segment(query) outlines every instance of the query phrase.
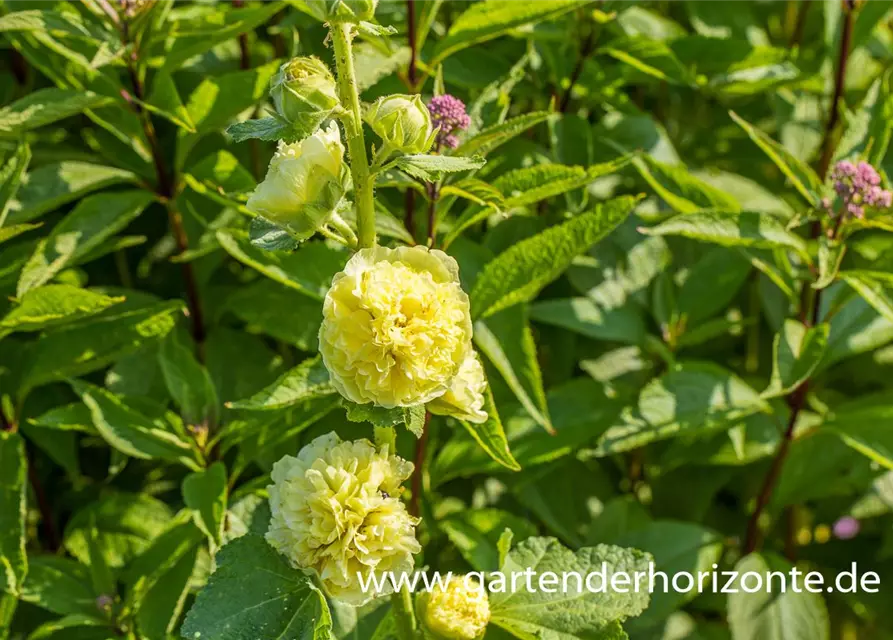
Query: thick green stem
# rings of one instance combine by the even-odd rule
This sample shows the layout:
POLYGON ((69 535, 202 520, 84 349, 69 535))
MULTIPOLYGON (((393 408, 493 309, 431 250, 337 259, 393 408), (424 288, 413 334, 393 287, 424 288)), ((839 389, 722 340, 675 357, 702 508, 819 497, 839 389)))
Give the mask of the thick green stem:
POLYGON ((354 188, 359 249, 375 246, 375 217, 373 195, 373 185, 371 180, 362 125, 362 116, 352 54, 351 32, 352 26, 348 23, 336 23, 331 25, 331 33, 335 57, 338 86, 342 105, 349 115, 344 121, 350 158, 351 171, 354 188))
POLYGON ((406 587, 392 594, 391 599, 392 612, 393 612, 397 637, 401 640, 415 640, 417 637, 417 623, 413 608, 412 595, 406 587))

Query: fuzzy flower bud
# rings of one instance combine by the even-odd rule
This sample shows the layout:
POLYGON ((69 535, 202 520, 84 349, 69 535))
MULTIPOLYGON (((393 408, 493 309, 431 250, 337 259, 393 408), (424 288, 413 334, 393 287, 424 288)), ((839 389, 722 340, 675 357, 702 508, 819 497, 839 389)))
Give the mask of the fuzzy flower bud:
POLYGON ((460 287, 457 262, 443 252, 416 246, 393 249, 378 247, 359 250, 348 262, 343 272, 336 274, 324 301, 323 320, 319 335, 320 351, 334 386, 347 400, 362 404, 371 403, 388 408, 426 403, 448 392, 471 347, 472 329, 468 297, 460 287))
MULTIPOLYGON (((421 550, 415 536, 416 519, 410 516, 399 498, 401 483, 411 475, 414 465, 365 440, 344 442, 333 432, 317 438, 301 450, 297 457, 285 456, 272 467, 273 484, 268 487, 272 517, 265 539, 295 567, 317 575, 329 596, 345 603, 358 606, 375 597, 389 593, 363 590, 358 575, 369 587, 373 575, 391 572, 398 576, 411 571, 414 565, 413 555, 421 550)), ((390 580, 385 580, 385 589, 391 589, 390 580)))
POLYGON ((460 130, 466 130, 470 125, 471 119, 466 110, 466 106, 460 99, 448 94, 433 97, 429 102, 428 106, 434 127, 439 128, 436 139, 438 147, 445 146, 449 148, 456 148, 459 144, 459 140, 455 133, 460 130))
POLYGON ((302 240, 310 237, 330 218, 344 194, 347 169, 343 159, 344 151, 337 124, 332 122, 327 129, 318 131, 311 136, 293 144, 280 143, 277 151, 271 161, 265 178, 257 187, 247 202, 246 207, 266 219, 287 229, 297 238, 302 240))
POLYGON ((271 80, 270 92, 277 112, 282 118, 291 123, 301 132, 308 134, 314 132, 325 119, 329 118, 339 103, 335 79, 325 64, 317 58, 312 57, 297 57, 282 65, 277 73, 271 80))
POLYGON ((486 381, 482 364, 476 352, 472 348, 467 355, 447 392, 434 400, 428 406, 428 410, 434 414, 452 416, 470 422, 480 424, 487 420, 488 414, 483 410, 486 381))
POLYGON ((436 588, 420 595, 418 605, 419 615, 427 632, 439 640, 473 640, 482 637, 490 619, 490 611, 488 599, 485 589, 474 579, 469 576, 455 576, 450 578, 445 588, 436 588))
POLYGON ((842 161, 837 163, 832 173, 833 185, 835 191, 841 199, 843 204, 843 211, 847 214, 860 218, 864 217, 865 207, 878 208, 889 208, 893 202, 893 193, 880 187, 881 178, 876 169, 866 162, 861 162, 856 165, 848 161, 842 161))
POLYGON ((368 21, 372 19, 379 0, 304 0, 303 4, 314 17, 323 22, 353 22, 368 21))
POLYGON ((432 146, 435 136, 429 111, 418 95, 405 95, 395 94, 380 98, 366 110, 365 120, 380 138, 394 150, 409 154, 424 153, 432 146))

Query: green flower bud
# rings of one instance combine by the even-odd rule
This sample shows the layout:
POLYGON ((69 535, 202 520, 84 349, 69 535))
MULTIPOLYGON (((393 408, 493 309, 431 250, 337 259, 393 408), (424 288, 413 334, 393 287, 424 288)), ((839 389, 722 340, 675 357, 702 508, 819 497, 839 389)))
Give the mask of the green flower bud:
POLYGON ((325 22, 353 22, 368 21, 373 18, 378 0, 304 0, 305 9, 319 20, 325 22))
POLYGON ((282 65, 271 81, 271 95, 277 112, 281 117, 294 125, 300 132, 309 134, 316 130, 323 121, 331 116, 332 112, 339 104, 336 82, 326 65, 316 57, 297 57, 282 65))
POLYGON ((431 147, 435 136, 429 111, 418 95, 403 95, 397 94, 382 97, 369 107, 365 115, 365 120, 380 138, 393 149, 405 153, 423 153, 431 147))
POLYGON ((288 230, 299 240, 307 239, 330 220, 344 194, 347 177, 347 169, 344 159, 344 149, 337 124, 332 121, 329 126, 298 142, 290 144, 280 142, 263 182, 259 184, 247 202, 247 208, 262 217, 288 230))

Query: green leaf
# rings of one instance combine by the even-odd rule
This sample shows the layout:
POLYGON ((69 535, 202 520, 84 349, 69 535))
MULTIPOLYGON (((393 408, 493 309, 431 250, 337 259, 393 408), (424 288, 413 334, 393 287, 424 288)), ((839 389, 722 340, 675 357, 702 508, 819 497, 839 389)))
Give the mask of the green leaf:
POLYGON ((16 198, 12 203, 9 215, 9 221, 12 225, 31 221, 69 202, 76 200, 89 193, 110 186, 128 182, 135 183, 138 178, 131 172, 121 169, 76 161, 65 161, 60 163, 48 164, 35 168, 27 174, 16 198))
POLYGON ((106 565, 112 569, 119 569, 124 567, 151 545, 153 540, 161 534, 171 521, 171 510, 165 503, 144 493, 128 493, 107 491, 101 498, 75 513, 66 526, 64 544, 69 553, 85 565, 89 562, 89 555, 87 537, 94 527, 97 531, 97 545, 104 555, 106 565))
POLYGON ((25 549, 26 535, 25 523, 26 511, 26 487, 27 465, 24 442, 19 434, 0 431, 0 583, 5 591, 18 596, 28 571, 28 560, 25 549))
POLYGON ((244 232, 232 230, 219 230, 216 235, 220 243, 228 253, 241 262, 279 283, 321 301, 330 287, 333 276, 343 267, 347 257, 344 252, 332 249, 322 242, 306 242, 296 253, 268 252, 253 246, 244 232))
POLYGON ((37 249, 23 268, 17 287, 17 296, 21 297, 29 290, 43 285, 65 268, 97 249, 111 236, 122 230, 153 201, 154 196, 145 190, 130 191, 88 196, 57 225, 49 235, 39 243, 37 249))
POLYGON ((49 333, 34 343, 24 367, 22 394, 42 384, 84 374, 101 368, 149 343, 166 335, 174 328, 176 321, 175 314, 182 313, 182 302, 165 302, 153 306, 112 315, 104 314, 100 317, 49 333))
POLYGON ((575 333, 598 340, 616 341, 631 344, 640 344, 644 339, 646 332, 644 321, 641 314, 634 307, 627 305, 610 308, 604 308, 592 299, 579 297, 578 298, 545 300, 530 304, 530 318, 537 322, 567 329, 575 333))
POLYGON ((514 471, 519 471, 521 467, 512 455, 489 385, 485 391, 485 400, 483 408, 488 414, 487 420, 482 424, 476 424, 460 421, 464 428, 488 455, 495 461, 507 469, 514 471))
POLYGON ((113 305, 123 301, 125 297, 112 297, 86 289, 62 284, 49 285, 27 292, 22 298, 19 304, 15 307, 0 320, 0 336, 13 332, 38 331, 78 320, 101 312, 113 305))
MULTIPOLYGON (((618 400, 606 395, 604 386, 590 379, 579 377, 548 391, 547 396, 549 411, 555 434, 550 434, 521 407, 503 406, 500 412, 511 452, 525 472, 531 467, 552 461, 577 451, 615 423, 622 406, 618 400)), ((493 460, 470 435, 457 434, 439 451, 431 473, 432 480, 439 484, 458 477, 467 477, 479 473, 503 473, 507 469, 493 460)))
POLYGON ((81 113, 85 111, 109 105, 115 102, 112 98, 91 92, 56 88, 46 88, 35 91, 5 107, 0 110, 0 138, 18 136, 23 133, 81 113))
POLYGON ((182 485, 183 498, 187 507, 193 511, 196 524, 216 545, 220 545, 222 539, 225 515, 227 507, 227 476, 226 469, 223 463, 218 461, 206 469, 194 472, 185 478, 182 485))
POLYGON ((630 36, 616 40, 600 51, 646 75, 671 84, 685 86, 695 86, 695 80, 691 73, 679 60, 668 45, 663 42, 643 36, 630 36))
POLYGON ((830 325, 823 323, 815 327, 807 327, 798 321, 789 318, 775 337, 773 344, 773 369, 772 376, 768 389, 763 393, 764 397, 786 394, 796 388, 808 379, 821 363, 827 348, 830 325))
POLYGON ((199 468, 190 445, 171 432, 125 403, 123 399, 102 388, 75 379, 72 383, 73 388, 90 410, 95 428, 99 433, 111 446, 125 454, 139 459, 158 459, 179 462, 193 469, 199 468))
MULTIPOLYGON (((27 167, 31 159, 31 150, 27 144, 19 144, 12 155, 6 162, 0 170, 0 227, 4 227, 13 200, 21 185, 27 167)), ((0 242, 10 238, 2 237, 0 242)))
POLYGON ((741 210, 737 200, 723 191, 697 178, 682 165, 670 165, 659 162, 647 154, 634 158, 632 162, 641 175, 665 202, 679 213, 692 213, 704 209, 717 209, 735 212, 741 210))
POLYGON ((182 102, 178 89, 170 73, 162 71, 155 75, 152 81, 152 90, 147 100, 139 103, 149 111, 158 115, 170 121, 187 132, 194 133, 196 129, 187 109, 182 102))
POLYGON ((782 172, 803 197, 809 205, 817 208, 821 205, 822 182, 820 177, 815 174, 810 167, 778 143, 749 123, 741 118, 735 112, 730 112, 731 117, 764 152, 782 172))
POLYGON ((804 256, 809 256, 803 239, 787 230, 776 217, 755 212, 699 211, 699 212, 677 215, 651 228, 640 228, 641 232, 649 235, 664 236, 677 235, 729 247, 742 247, 763 249, 784 248, 792 249, 804 256))
POLYGON ((733 640, 829 640, 831 636, 827 610, 820 594, 812 593, 802 588, 797 591, 788 588, 784 593, 779 593, 777 580, 773 581, 771 593, 766 584, 770 572, 790 573, 791 567, 786 561, 771 554, 752 553, 739 561, 735 567, 738 579, 728 599, 728 620, 733 640), (763 588, 754 593, 747 593, 742 587, 753 589, 756 581, 752 576, 742 577, 751 571, 761 576, 763 588))
POLYGON ((387 48, 380 47, 378 42, 357 41, 353 46, 355 71, 357 86, 361 93, 372 87, 378 82, 398 71, 406 68, 411 54, 410 47, 402 46, 395 42, 391 42, 387 48))
POLYGON ((416 405, 408 407, 397 407, 389 409, 371 404, 358 404, 342 399, 342 405, 346 408, 346 418, 352 422, 368 422, 377 428, 385 428, 392 427, 402 424, 419 439, 422 435, 426 419, 426 411, 424 405, 416 405))
POLYGON ((852 288, 883 317, 893 323, 893 275, 883 272, 855 270, 839 272, 839 277, 852 288))
MULTIPOLYGON (((654 556, 655 571, 661 571, 671 576, 685 572, 697 578, 701 572, 712 573, 714 563, 719 563, 724 547, 723 538, 718 534, 696 523, 659 520, 623 534, 615 541, 618 545, 639 549, 654 556)), ((654 583, 658 587, 653 594, 649 608, 642 617, 642 621, 661 620, 697 595, 697 588, 687 593, 678 593, 670 589, 665 593, 659 587, 659 578, 654 583)), ((705 591, 709 588, 705 580, 700 580, 705 591)))
POLYGON ((835 407, 820 428, 835 434, 848 446, 882 467, 893 470, 893 412, 886 398, 882 394, 858 398, 835 407))
POLYGON ((683 363, 647 384, 639 395, 636 405, 625 409, 618 422, 604 433, 598 444, 596 455, 603 456, 640 447, 651 442, 681 435, 687 432, 699 432, 731 427, 752 414, 771 411, 760 395, 737 376, 714 364, 702 363, 683 363))
POLYGON ((252 30, 266 21, 283 8, 283 2, 268 2, 256 7, 244 8, 229 8, 225 11, 216 10, 197 14, 192 18, 176 23, 176 27, 170 35, 174 38, 172 47, 164 53, 162 70, 172 72, 181 67, 192 58, 212 49, 219 43, 235 38, 239 35, 252 30))
POLYGON ((500 146, 534 126, 548 119, 552 113, 548 111, 539 111, 525 114, 487 128, 467 140, 456 150, 456 154, 462 156, 471 156, 476 155, 485 156, 500 146))
POLYGON ((187 425, 203 425, 209 428, 216 424, 218 417, 218 395, 207 369, 196 358, 192 350, 179 343, 176 339, 176 334, 172 333, 162 343, 158 353, 158 362, 168 390, 180 410, 183 419, 187 425))
POLYGON ((506 530, 510 530, 518 542, 536 534, 536 527, 530 522, 508 512, 495 509, 473 509, 460 511, 441 520, 439 524, 455 547, 476 571, 497 571, 502 565, 498 547, 499 539, 506 530))
POLYGON ((888 148, 893 130, 893 74, 889 70, 872 84, 863 102, 851 119, 835 150, 833 163, 846 159, 854 160, 863 159, 870 164, 877 166, 881 164, 888 148))
POLYGON ((437 43, 433 58, 428 64, 433 68, 449 56, 465 48, 496 38, 520 27, 553 19, 582 5, 579 0, 543 0, 532 3, 519 3, 512 0, 492 0, 473 5, 462 13, 452 24, 446 36, 437 43))
POLYGON ((552 164, 538 165, 516 169, 500 176, 493 182, 493 186, 501 191, 505 201, 504 205, 506 209, 526 206, 584 187, 599 178, 616 172, 628 164, 633 156, 625 155, 610 161, 586 167, 552 164))
POLYGON ((0 228, 0 244, 15 238, 20 235, 43 226, 39 223, 36 224, 23 224, 8 226, 0 228))
POLYGON ((303 362, 282 375, 272 384, 246 400, 227 403, 228 407, 236 409, 257 410, 278 410, 294 406, 308 400, 334 394, 336 392, 330 381, 329 374, 320 356, 316 356, 303 362))
POLYGON ((410 175, 423 181, 432 182, 436 181, 445 173, 452 173, 479 169, 487 162, 479 156, 468 157, 436 155, 404 155, 394 161, 397 167, 410 175))
POLYGON ((500 572, 507 576, 530 569, 537 575, 552 571, 559 577, 568 572, 576 572, 583 576, 604 571, 604 593, 595 593, 573 580, 567 580, 567 590, 562 583, 550 594, 543 590, 529 591, 525 588, 511 591, 510 584, 504 593, 490 591, 491 622, 520 638, 547 640, 606 640, 624 637, 620 624, 628 618, 640 615, 649 605, 649 595, 645 589, 635 592, 631 586, 627 587, 628 593, 616 592, 611 588, 612 575, 624 573, 630 576, 637 572, 647 573, 651 557, 643 552, 607 545, 583 548, 574 553, 552 538, 533 537, 523 542, 510 551, 500 572))
POLYGON ((251 333, 260 332, 298 347, 305 352, 316 352, 318 348, 318 335, 322 317, 322 305, 319 301, 299 293, 267 278, 262 278, 255 282, 242 286, 232 293, 225 307, 246 324, 246 330, 251 333))
POLYGON ((27 577, 21 595, 22 600, 61 615, 79 615, 94 616, 98 614, 95 601, 95 596, 91 587, 89 570, 87 566, 67 558, 43 554, 35 554, 31 559, 27 577))
POLYGON ((460 197, 480 206, 490 208, 499 212, 504 206, 504 199, 500 191, 494 187, 476 178, 468 177, 454 183, 443 185, 440 190, 441 197, 454 196, 460 197))
POLYGON ((627 217, 636 203, 636 198, 622 197, 596 206, 593 211, 585 213, 562 224, 548 229, 511 247, 486 265, 477 280, 471 295, 472 307, 475 317, 485 317, 516 304, 530 300, 547 284, 557 278, 571 263, 574 258, 605 236, 627 217))
POLYGON ((324 595, 305 574, 294 569, 260 536, 248 534, 231 542, 222 548, 216 558, 217 569, 211 576, 207 585, 199 594, 180 632, 183 637, 195 640, 206 638, 217 640, 243 640, 257 635, 261 629, 265 637, 275 637, 281 640, 329 640, 332 628, 332 620, 324 595))
POLYGON ((489 316, 486 320, 478 320, 474 326, 474 342, 499 372, 528 413, 548 431, 553 430, 549 416, 535 342, 527 318, 527 309, 507 309, 489 316))
POLYGON ((6 14, 0 18, 0 32, 8 32, 21 31, 45 33, 54 37, 72 37, 84 40, 104 39, 108 36, 104 32, 84 22, 77 13, 68 11, 54 11, 26 10, 6 14))
POLYGON ((291 126, 286 122, 273 117, 266 117, 266 118, 250 120, 230 125, 225 132, 232 138, 233 142, 238 143, 251 139, 257 139, 267 141, 277 141, 288 137, 291 126))

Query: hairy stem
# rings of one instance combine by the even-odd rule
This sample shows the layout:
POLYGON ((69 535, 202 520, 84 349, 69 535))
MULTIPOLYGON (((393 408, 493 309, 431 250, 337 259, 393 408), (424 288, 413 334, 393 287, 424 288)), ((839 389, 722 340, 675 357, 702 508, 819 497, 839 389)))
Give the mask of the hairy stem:
POLYGON ((362 125, 362 115, 353 61, 351 25, 347 23, 336 23, 331 25, 331 33, 335 57, 338 87, 342 105, 347 111, 348 117, 344 118, 346 135, 350 157, 350 165, 354 188, 359 248, 366 248, 374 246, 376 241, 373 191, 362 125))
POLYGON ((391 599, 392 610, 395 620, 395 626, 396 634, 399 640, 414 640, 417 636, 417 623, 413 609, 412 594, 405 586, 401 590, 392 594, 391 599))

